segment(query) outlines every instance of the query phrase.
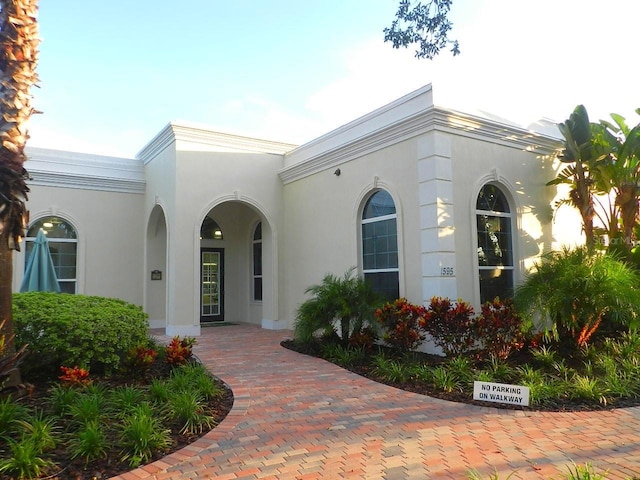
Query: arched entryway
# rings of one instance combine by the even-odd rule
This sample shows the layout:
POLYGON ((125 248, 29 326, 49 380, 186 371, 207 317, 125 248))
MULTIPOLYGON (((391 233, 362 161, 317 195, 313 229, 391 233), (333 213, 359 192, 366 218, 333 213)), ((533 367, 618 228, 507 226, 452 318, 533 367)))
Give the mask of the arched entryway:
POLYGON ((149 323, 152 328, 165 328, 167 324, 167 281, 168 277, 167 266, 167 225, 164 211, 160 205, 155 205, 149 217, 146 235, 145 283, 144 298, 145 311, 149 314, 149 323))
POLYGON ((210 208, 206 213, 199 227, 196 273, 198 275, 197 310, 201 326, 239 322, 263 325, 276 319, 276 302, 275 233, 270 221, 258 207, 242 201, 225 201, 210 208))

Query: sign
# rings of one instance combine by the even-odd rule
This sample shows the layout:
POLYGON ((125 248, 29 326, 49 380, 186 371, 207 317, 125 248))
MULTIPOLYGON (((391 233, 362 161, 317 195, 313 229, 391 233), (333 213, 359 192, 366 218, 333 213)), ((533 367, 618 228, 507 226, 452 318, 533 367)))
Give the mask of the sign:
POLYGON ((162 272, 159 270, 155 270, 151 271, 151 280, 162 280, 162 272))
POLYGON ((529 406, 530 391, 528 387, 523 386, 488 382, 474 381, 474 386, 473 399, 487 402, 502 403, 524 406, 529 406))

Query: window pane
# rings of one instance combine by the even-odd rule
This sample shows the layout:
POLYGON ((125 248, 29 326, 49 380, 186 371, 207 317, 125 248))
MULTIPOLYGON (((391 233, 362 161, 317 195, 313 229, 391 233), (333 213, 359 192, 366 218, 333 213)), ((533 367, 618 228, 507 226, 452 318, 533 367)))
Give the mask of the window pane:
POLYGON ((479 265, 484 266, 513 266, 512 244, 511 231, 511 219, 508 217, 498 217, 479 214, 477 218, 478 254, 479 265))
POLYGON ((262 278, 260 278, 256 277, 255 279, 254 277, 254 290, 253 288, 254 294, 254 300, 259 301, 263 300, 262 293, 262 278))
POLYGON ((395 205, 391 196, 388 192, 381 190, 372 195, 366 203, 363 213, 363 219, 368 219, 388 215, 395 214, 396 212, 395 205))
POLYGON ((77 239, 74 228, 68 222, 56 217, 45 217, 33 223, 27 231, 27 237, 36 237, 39 230, 43 229, 48 239, 55 238, 77 239))
POLYGON ((364 278, 371 286, 373 290, 381 295, 383 299, 389 301, 397 299, 400 295, 399 290, 399 276, 398 272, 381 272, 379 273, 365 273, 364 278))
POLYGON ((200 236, 201 239, 208 239, 223 240, 223 234, 221 229, 217 223, 211 218, 207 216, 204 220, 201 227, 200 236))
POLYGON ((363 268, 366 270, 375 269, 398 268, 398 262, 397 240, 396 227, 396 218, 365 224, 362 225, 363 257, 363 268))
POLYGON ((50 241, 49 243, 51 256, 58 279, 75 279, 76 275, 76 255, 77 243, 65 243, 50 241))
POLYGON ((497 186, 489 184, 483 187, 478 196, 476 207, 477 210, 480 210, 494 212, 503 212, 508 213, 510 212, 509 205, 505 196, 497 186))
POLYGON ((502 299, 511 297, 513 294, 513 270, 493 269, 488 270, 482 269, 480 271, 480 287, 481 303, 492 301, 495 297, 499 297, 502 299))
POLYGON ((253 276, 262 276, 262 243, 253 243, 253 276))
POLYGON ((261 224, 262 223, 259 223, 256 228, 254 232, 254 235, 253 240, 255 241, 260 240, 262 239, 261 224))

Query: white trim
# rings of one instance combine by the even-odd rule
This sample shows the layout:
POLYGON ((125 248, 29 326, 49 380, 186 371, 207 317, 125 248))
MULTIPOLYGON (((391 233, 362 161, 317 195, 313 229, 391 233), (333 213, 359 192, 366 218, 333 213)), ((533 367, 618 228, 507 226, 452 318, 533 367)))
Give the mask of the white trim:
POLYGON ((397 143, 433 131, 437 131, 535 153, 542 155, 551 155, 562 145, 559 139, 535 132, 489 119, 431 105, 408 116, 392 119, 390 123, 367 130, 360 124, 370 120, 367 116, 330 133, 285 155, 285 167, 278 172, 282 181, 286 184, 328 169, 333 169, 352 160, 397 143), (321 141, 325 142, 327 149, 313 148, 321 141), (350 137, 345 134, 344 129, 355 129, 350 137))
POLYGON ((143 163, 136 159, 104 156, 30 147, 26 149, 28 160, 25 164, 31 178, 28 184, 55 187, 106 191, 139 194, 144 194, 146 184, 143 163))
MULTIPOLYGON (((146 165, 173 143, 185 142, 186 144, 197 145, 207 151, 224 151, 258 153, 282 155, 296 147, 294 144, 259 139, 247 136, 237 135, 213 131, 210 127, 189 122, 179 121, 171 121, 135 156, 146 165)), ((184 150, 181 147, 175 150, 184 150)))

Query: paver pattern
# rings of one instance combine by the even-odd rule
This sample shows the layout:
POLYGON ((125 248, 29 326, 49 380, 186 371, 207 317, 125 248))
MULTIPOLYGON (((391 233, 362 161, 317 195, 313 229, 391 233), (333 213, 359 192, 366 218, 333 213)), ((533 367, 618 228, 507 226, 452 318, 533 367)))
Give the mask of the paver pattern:
POLYGON ((559 478, 573 462, 580 464, 588 462, 603 471, 609 470, 609 480, 640 478, 640 407, 597 412, 560 413, 516 411, 481 407, 445 401, 403 391, 362 378, 325 361, 296 353, 279 346, 282 339, 291 338, 291 331, 269 331, 250 325, 230 325, 203 329, 194 351, 205 365, 232 388, 235 398, 233 409, 221 424, 193 444, 158 461, 114 478, 119 480, 240 479, 365 479, 369 480, 440 479, 465 479, 472 468, 486 478, 497 472, 501 480, 513 472, 512 479, 538 479, 559 478))

